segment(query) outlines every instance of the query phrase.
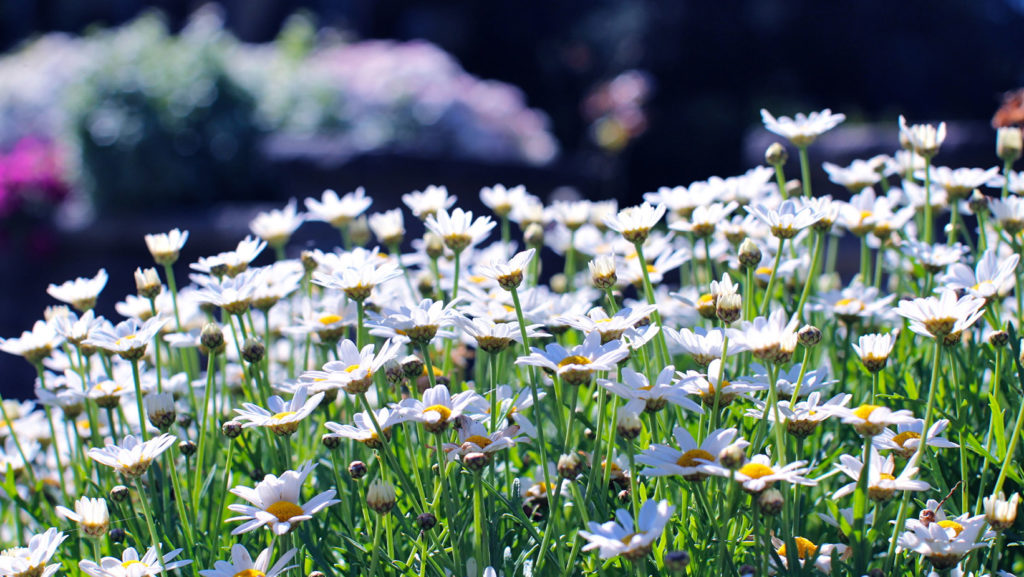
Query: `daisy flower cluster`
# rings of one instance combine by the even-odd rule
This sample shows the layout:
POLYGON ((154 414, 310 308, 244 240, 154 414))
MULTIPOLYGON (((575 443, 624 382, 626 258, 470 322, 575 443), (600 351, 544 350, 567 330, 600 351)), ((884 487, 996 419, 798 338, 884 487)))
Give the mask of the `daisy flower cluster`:
POLYGON ((384 575, 456 576, 581 575, 1011 575, 1024 567, 1017 524, 1024 403, 1020 394, 1024 177, 1011 168, 1022 152, 1020 133, 1000 132, 997 150, 1003 170, 941 167, 945 127, 900 122, 902 150, 842 167, 825 163, 829 191, 811 187, 813 142, 846 118, 827 110, 791 118, 762 113, 766 128, 785 140, 768 148, 765 167, 648 193, 638 206, 619 207, 615 201, 544 201, 521 186, 494 185, 478 191, 487 213, 465 210, 443 185, 403 194, 401 207, 376 213, 370 192, 329 192, 260 214, 235 249, 181 262, 190 235, 180 229, 145 237, 153 262, 138 263, 135 294, 113 295, 106 271, 49 287, 56 302, 29 331, 0 342, 0 350, 25 358, 37 371, 34 400, 1 402, 0 577, 197 575, 217 577, 384 575), (342 246, 295 247, 291 236, 303 226, 334 228, 342 246), (799 184, 787 184, 787 145, 799 152, 799 184), (96 303, 117 300, 118 319, 96 314, 96 303), (840 259, 845 242, 859 247, 859 259, 840 259))

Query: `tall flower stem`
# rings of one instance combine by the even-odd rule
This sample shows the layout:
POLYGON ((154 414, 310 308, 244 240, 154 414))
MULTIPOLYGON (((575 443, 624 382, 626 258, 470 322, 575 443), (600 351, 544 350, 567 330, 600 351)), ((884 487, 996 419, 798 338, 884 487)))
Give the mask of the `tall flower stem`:
POLYGON ((810 293, 812 285, 817 278, 817 270, 820 265, 820 261, 824 246, 824 238, 827 233, 825 230, 819 230, 816 235, 811 263, 798 305, 795 317, 801 319, 803 318, 802 313, 810 293))
POLYGON ((806 198, 812 197, 810 177, 810 170, 808 150, 808 146, 798 146, 801 171, 801 181, 803 189, 803 193, 806 198))
POLYGON ((150 538, 154 546, 158 547, 160 543, 155 526, 152 513, 149 504, 139 477, 134 477, 133 482, 137 492, 138 499, 143 510, 144 517, 145 517, 150 538))
POLYGON ((774 165, 775 171, 776 180, 779 192, 782 199, 788 199, 788 194, 786 188, 785 176, 782 163, 774 165))
POLYGON ((993 494, 994 495, 998 494, 1002 489, 1004 483, 1016 450, 1016 448, 1022 434, 1022 425, 1024 425, 1024 400, 1022 400, 1016 419, 1013 433, 1010 438, 1010 443, 1003 461, 993 494))
POLYGON ((927 156, 924 157, 925 169, 925 178, 924 182, 925 192, 925 212, 924 216, 925 222, 925 235, 924 239, 926 244, 931 244, 933 241, 933 216, 931 190, 931 177, 930 172, 931 158, 927 156))
POLYGON ((490 565, 489 558, 489 553, 483 502, 483 493, 481 473, 477 471, 474 475, 473 494, 474 526, 474 531, 477 541, 477 560, 479 565, 485 567, 490 565))
POLYGON ((139 414, 140 435, 143 441, 148 440, 148 433, 146 429, 147 418, 144 410, 138 359, 133 359, 131 362, 136 398, 137 409, 139 414))
POLYGON ((760 315, 763 316, 767 313, 768 307, 772 297, 773 292, 778 269, 780 264, 785 242, 785 237, 779 237, 777 251, 769 280, 760 308, 760 315))
POLYGON ((855 542, 856 548, 854 558, 855 566, 854 573, 860 575, 865 574, 870 556, 870 543, 868 539, 866 523, 866 515, 870 475, 870 454, 872 446, 872 437, 866 436, 864 442, 862 467, 855 491, 854 500, 854 521, 857 538, 855 542))
POLYGON ((168 288, 171 295, 176 324, 176 330, 181 333, 182 327, 177 299, 177 287, 172 264, 164 264, 165 275, 167 278, 168 288))
POLYGON ((1002 187, 1001 198, 1006 199, 1008 195, 1009 189, 1009 184, 1010 174, 1012 170, 1013 161, 1009 159, 1004 161, 1003 174, 1004 178, 1004 182, 1002 187))
POLYGON ((197 450, 197 461, 193 478, 192 488, 193 494, 193 510, 198 512, 202 476, 206 451, 207 432, 210 424, 210 401, 215 381, 216 370, 214 365, 218 354, 210 351, 207 366, 207 379, 203 404, 199 417, 199 442, 197 450))
MULTIPOLYGON (((667 366, 669 358, 664 334, 664 327, 659 310, 655 308, 651 315, 659 329, 655 348, 658 356, 659 366, 667 366)), ((636 242, 634 244, 642 274, 645 293, 648 304, 656 307, 653 288, 643 252, 642 242, 636 242)))
MULTIPOLYGON (((921 466, 921 460, 924 456, 927 445, 926 439, 928 430, 931 427, 935 396, 935 392, 938 386, 941 352, 941 338, 936 338, 934 345, 933 365, 925 416, 925 421, 922 429, 923 437, 915 453, 911 458, 911 462, 921 466)), ((899 508, 895 527, 886 558, 885 571, 887 575, 891 571, 895 559, 896 547, 899 536, 902 532, 907 519, 910 496, 910 491, 905 491, 899 508)))

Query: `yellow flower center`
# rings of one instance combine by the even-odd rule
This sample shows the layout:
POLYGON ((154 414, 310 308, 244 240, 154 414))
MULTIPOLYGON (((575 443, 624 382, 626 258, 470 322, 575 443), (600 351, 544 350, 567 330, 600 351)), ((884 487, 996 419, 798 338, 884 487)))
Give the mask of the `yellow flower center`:
POLYGON ((362 366, 359 364, 355 364, 348 366, 345 370, 345 372, 350 373, 352 373, 359 369, 362 366))
POLYGON ((135 564, 141 564, 141 561, 137 560, 128 560, 123 562, 122 561, 121 565, 123 568, 127 568, 135 564))
MULTIPOLYGON (((797 555, 799 559, 806 559, 816 553, 817 547, 814 543, 807 539, 802 537, 795 537, 794 541, 797 549, 797 555)), ((786 554, 786 547, 784 543, 778 548, 777 552, 780 557, 785 558, 786 554)))
POLYGON ((632 539, 636 536, 640 534, 641 533, 631 533, 621 538, 620 540, 623 544, 628 546, 630 544, 632 539))
POLYGON ((242 571, 236 573, 233 577, 265 577, 265 573, 262 572, 254 568, 246 569, 242 571))
POLYGON ((835 308, 845 308, 850 307, 854 308, 859 311, 864 309, 865 307, 864 303, 858 299, 852 298, 845 298, 841 299, 835 303, 835 308))
POLYGON ((285 412, 280 412, 272 416, 272 419, 283 419, 291 416, 296 414, 296 412, 294 411, 283 411, 285 412))
POLYGON ((774 471, 769 467, 759 463, 748 463, 739 469, 740 473, 750 478, 757 479, 774 474, 774 471))
POLYGON ((492 443, 491 439, 478 435, 474 435, 466 438, 465 443, 472 443, 476 445, 481 448, 485 448, 492 443))
POLYGON ((913 439, 920 439, 920 434, 915 432, 907 431, 897 435, 893 437, 892 442, 902 447, 906 446, 905 445, 906 441, 913 439))
POLYGON ((276 517, 281 522, 287 522, 293 517, 304 514, 303 509, 297 505, 288 501, 279 501, 267 507, 266 511, 276 517))
POLYGON ((489 279, 486 279, 488 278, 481 275, 472 275, 468 277, 468 279, 475 284, 480 284, 485 282, 489 279))
POLYGON ((646 267, 648 273, 656 273, 658 272, 657 268, 653 265, 648 264, 646 267))
POLYGON ((960 524, 954 521, 950 520, 941 520, 943 521, 938 521, 938 525, 946 529, 952 529, 956 537, 963 531, 964 527, 960 524))
POLYGON ((700 296, 697 302, 698 306, 707 306, 713 304, 713 295, 706 293, 700 296))
POLYGON ((118 339, 115 341, 115 345, 120 346, 125 345, 129 342, 137 338, 137 335, 131 334, 118 339))
POLYGON ((695 467, 701 464, 698 459, 714 462, 714 457, 709 453, 701 449, 693 449, 685 452, 681 456, 676 462, 676 465, 683 467, 695 467))
POLYGON ((886 473, 880 473, 879 476, 879 480, 884 480, 895 481, 895 477, 893 475, 886 473))
POLYGON ((434 405, 426 407, 423 411, 423 413, 434 412, 438 413, 441 417, 441 422, 446 422, 449 420, 451 413, 451 409, 443 405, 434 405))
POLYGON ((755 275, 762 275, 764 276, 771 275, 772 271, 771 267, 762 266, 755 269, 755 275))
POLYGON ((853 414, 860 419, 867 421, 869 417, 874 411, 881 407, 874 405, 862 405, 853 411, 853 414))
POLYGON ((587 365, 591 362, 588 358, 578 355, 571 355, 566 357, 561 361, 557 365, 559 368, 574 364, 579 365, 587 365))
POLYGON ((342 320, 341 316, 333 314, 327 314, 329 315, 324 315, 320 317, 319 322, 324 325, 328 325, 336 323, 342 320))

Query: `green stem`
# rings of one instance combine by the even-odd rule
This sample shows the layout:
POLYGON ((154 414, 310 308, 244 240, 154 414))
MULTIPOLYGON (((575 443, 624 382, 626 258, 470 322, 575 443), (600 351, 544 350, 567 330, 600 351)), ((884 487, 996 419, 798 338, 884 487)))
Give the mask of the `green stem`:
POLYGON ((795 316, 796 318, 803 319, 802 313, 810 293, 812 286, 817 279, 816 272, 819 266, 824 245, 824 238, 827 233, 825 230, 819 230, 816 235, 811 264, 805 284, 802 291, 795 316))
MULTIPOLYGON (((659 331, 656 337, 657 341, 656 351, 660 366, 666 366, 668 362, 667 345, 665 339, 664 327, 659 310, 655 308, 651 315, 659 329, 659 331)), ((642 274, 645 293, 648 304, 656 306, 653 287, 651 283, 650 278, 642 248, 642 242, 636 242, 634 244, 642 274)))
POLYGON ((177 289, 175 277, 172 264, 164 264, 165 276, 167 277, 168 285, 168 289, 171 295, 176 324, 176 330, 181 333, 182 327, 177 299, 177 289))
POLYGON ((760 316, 763 316, 767 313, 769 304, 771 300, 778 269, 780 264, 785 242, 785 238, 779 236, 777 251, 772 270, 760 309, 760 316))
POLYGON ((933 214, 931 199, 931 177, 930 173, 931 159, 927 155, 924 159, 925 165, 925 179, 924 183, 925 191, 925 243, 930 244, 933 242, 933 214))
POLYGON ((810 198, 812 196, 811 187, 809 158, 807 146, 798 147, 801 170, 801 177, 803 189, 803 193, 806 198, 810 198))
POLYGON ((160 543, 156 530, 149 504, 139 477, 132 479, 137 492, 138 499, 143 510, 144 517, 145 517, 149 534, 154 547, 159 547, 160 543))
POLYGON ((132 371, 136 396, 137 408, 139 415, 140 431, 140 435, 143 441, 148 440, 147 423, 146 415, 143 404, 143 400, 141 388, 141 381, 139 369, 139 361, 136 359, 131 361, 132 371))

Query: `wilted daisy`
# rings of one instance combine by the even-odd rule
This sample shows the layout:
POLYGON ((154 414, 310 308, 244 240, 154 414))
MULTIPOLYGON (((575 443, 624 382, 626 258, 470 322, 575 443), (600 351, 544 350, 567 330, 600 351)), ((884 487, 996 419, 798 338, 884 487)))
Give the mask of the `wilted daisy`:
POLYGON ((647 500, 641 507, 635 524, 632 516, 626 509, 617 509, 615 520, 604 523, 590 522, 588 526, 589 531, 579 531, 579 535, 588 542, 582 551, 598 549, 600 558, 609 559, 620 555, 631 560, 638 560, 650 553, 654 543, 661 535, 676 508, 665 501, 647 500))
MULTIPOLYGON (((923 419, 915 419, 910 422, 897 425, 897 431, 893 432, 889 429, 884 429, 880 434, 873 437, 872 441, 877 450, 890 450, 894 453, 906 459, 910 459, 919 448, 924 424, 923 419)), ((938 448, 956 448, 960 446, 939 435, 950 425, 948 419, 940 419, 930 426, 926 441, 927 445, 938 448)))
POLYGON ((107 444, 105 448, 92 448, 87 452, 88 456, 99 463, 113 468, 119 473, 129 479, 134 479, 146 472, 153 460, 173 445, 176 439, 175 435, 163 434, 142 443, 135 437, 131 435, 126 436, 120 445, 112 444, 107 444))
POLYGON ((424 222, 427 229, 441 237, 448 248, 454 252, 458 253, 483 241, 496 224, 487 215, 474 219, 472 212, 456 207, 450 214, 442 209, 433 215, 427 216, 424 222))
POLYGON ((273 247, 280 247, 285 245, 305 220, 305 215, 297 212, 295 199, 291 199, 284 209, 275 209, 265 212, 260 212, 249 222, 249 230, 264 240, 273 247))
MULTIPOLYGON (((697 413, 703 413, 703 409, 687 397, 688 393, 676 380, 674 365, 668 365, 658 374, 654 383, 650 383, 645 375, 627 367, 623 369, 621 382, 613 380, 602 379, 597 382, 616 395, 628 401, 636 401, 637 409, 649 412, 657 412, 664 408, 670 402, 675 405, 687 410, 697 413)), ((634 406, 631 402, 626 406, 634 406)), ((687 377, 694 379, 698 377, 687 377)))
POLYGON ((279 436, 287 436, 293 434, 298 428, 301 422, 312 413, 324 397, 326 393, 321 392, 308 397, 308 387, 302 386, 297 388, 291 400, 286 402, 279 396, 271 396, 267 401, 270 411, 251 403, 244 403, 242 409, 235 409, 237 420, 245 422, 244 427, 266 427, 279 436))
POLYGON ((915 420, 910 410, 899 410, 895 411, 883 406, 864 404, 855 408, 839 407, 830 408, 829 412, 841 419, 843 423, 852 425, 859 434, 866 437, 872 437, 882 433, 884 428, 892 425, 907 424, 915 420))
POLYGON ((245 547, 240 544, 234 544, 231 550, 231 562, 217 561, 214 565, 214 569, 202 570, 198 572, 204 577, 276 577, 280 574, 298 565, 287 566, 297 552, 294 548, 285 553, 274 565, 270 567, 270 560, 272 552, 270 547, 266 548, 258 556, 254 562, 245 547))
MULTIPOLYGON (((349 425, 332 422, 326 422, 325 427, 332 432, 324 435, 327 437, 352 439, 362 443, 372 449, 378 449, 383 447, 382 443, 370 415, 364 411, 353 415, 353 425, 349 425)), ((409 419, 408 413, 398 409, 385 407, 375 411, 374 415, 378 425, 385 438, 389 439, 393 427, 409 419)))
POLYGON ((985 299, 991 299, 1004 296, 1012 289, 1015 283, 1015 271, 1020 259, 1019 255, 1012 254, 1001 260, 996 251, 989 249, 978 260, 974 271, 966 265, 959 263, 953 264, 950 268, 948 273, 939 279, 948 288, 955 290, 964 290, 969 294, 985 299))
POLYGON ((816 223, 822 216, 811 206, 790 199, 784 201, 776 208, 771 208, 763 204, 758 204, 746 207, 748 212, 756 217, 768 226, 773 236, 782 239, 790 239, 794 237, 802 230, 816 223))
POLYGON ((110 523, 108 508, 105 499, 83 497, 74 502, 74 511, 62 506, 57 506, 54 511, 59 515, 76 523, 87 536, 94 538, 99 538, 106 534, 110 523))
POLYGON ((81 313, 94 308, 98 296, 107 284, 108 276, 105 269, 100 269, 93 278, 78 278, 64 283, 60 285, 50 284, 47 289, 47 294, 59 301, 69 304, 81 313))
POLYGON ((765 109, 761 109, 760 113, 766 129, 771 132, 788 139, 794 146, 805 147, 811 144, 817 137, 833 128, 845 120, 845 114, 833 114, 830 109, 825 109, 819 112, 811 112, 808 116, 798 112, 793 118, 787 117, 781 117, 777 119, 765 109))
POLYGON ((548 344, 543 350, 532 346, 530 356, 516 358, 515 364, 537 366, 550 371, 569 384, 579 385, 589 381, 597 371, 614 371, 617 363, 629 356, 629 349, 617 340, 602 344, 599 332, 595 331, 586 336, 584 343, 568 350, 556 343, 548 344))
POLYGON ((646 201, 640 205, 625 208, 619 211, 617 215, 610 215, 604 218, 605 225, 610 229, 621 234, 628 242, 641 243, 647 239, 652 228, 659 222, 668 208, 663 203, 653 206, 646 201))
POLYGON ((806 465, 806 461, 797 461, 782 465, 776 463, 773 467, 770 457, 760 454, 754 456, 745 464, 737 470, 733 471, 719 465, 713 464, 701 465, 701 472, 733 479, 741 484, 743 489, 751 493, 758 493, 770 487, 776 482, 781 481, 789 483, 813 486, 816 482, 803 476, 810 470, 806 465))
POLYGON ((907 143, 907 147, 924 158, 929 159, 937 154, 946 137, 946 125, 943 121, 938 127, 928 124, 921 124, 909 125, 903 115, 899 116, 900 138, 907 143))
POLYGON ((982 316, 985 299, 970 295, 966 295, 958 299, 955 292, 951 290, 941 291, 939 298, 931 297, 903 300, 898 303, 895 312, 909 320, 911 330, 920 335, 933 338, 943 338, 949 335, 957 335, 972 325, 982 316))
POLYGON ((646 451, 636 456, 636 462, 647 466, 643 474, 650 476, 664 476, 679 475, 688 480, 695 481, 707 477, 707 473, 701 471, 700 466, 707 464, 720 464, 719 457, 724 449, 733 446, 743 451, 750 443, 742 438, 737 439, 737 429, 731 428, 714 430, 706 436, 699 445, 685 428, 677 426, 672 430, 679 448, 675 449, 666 445, 652 444, 646 451))
POLYGON ((26 547, 17 546, 0 551, 0 575, 7 577, 51 577, 61 567, 60 563, 47 564, 54 555, 59 545, 66 539, 65 535, 53 527, 43 533, 32 535, 26 547))
POLYGON ((251 504, 229 504, 228 509, 241 515, 225 520, 229 522, 246 521, 232 531, 232 536, 252 531, 265 526, 275 535, 284 535, 294 530, 300 522, 308 519, 321 510, 340 501, 333 498, 336 492, 333 488, 323 492, 301 505, 300 496, 302 486, 308 476, 317 465, 312 462, 308 462, 295 471, 287 471, 279 477, 268 475, 254 488, 242 487, 233 487, 230 492, 251 504))
POLYGON ((170 319, 154 317, 141 324, 136 319, 129 319, 120 323, 111 330, 107 328, 100 328, 93 331, 85 343, 104 350, 112 354, 117 354, 127 360, 137 360, 144 356, 147 347, 154 338, 170 319))
POLYGON ((338 194, 333 190, 328 189, 324 191, 319 201, 313 198, 304 199, 309 219, 326 222, 336 228, 343 228, 347 226, 357 217, 365 212, 372 203, 372 199, 365 195, 365 191, 361 186, 339 198, 338 194))
POLYGON ((481 411, 487 404, 486 400, 474 391, 463 391, 453 396, 446 385, 440 384, 426 390, 423 394, 422 400, 409 398, 403 400, 398 404, 398 409, 407 420, 422 423, 427 431, 434 433, 442 433, 449 424, 465 413, 471 410, 481 411))
MULTIPOLYGON (((928 482, 913 479, 919 470, 914 459, 908 462, 903 471, 898 477, 894 476, 894 460, 891 455, 883 460, 876 448, 872 447, 869 458, 868 479, 868 497, 873 500, 881 502, 891 499, 897 491, 924 491, 932 488, 928 482)), ((836 490, 833 495, 834 500, 851 494, 855 491, 862 474, 864 465, 861 460, 849 455, 841 455, 837 468, 854 481, 836 490)))
POLYGON ((898 333, 894 332, 882 334, 869 334, 860 336, 857 343, 852 345, 865 367, 871 372, 878 372, 884 367, 896 343, 898 337, 898 333))
POLYGON ((161 557, 156 547, 150 547, 140 559, 135 547, 128 547, 121 553, 121 558, 111 557, 103 557, 98 564, 90 560, 80 560, 79 567, 82 571, 92 577, 153 577, 192 563, 192 560, 171 561, 181 553, 183 549, 176 549, 161 557))

